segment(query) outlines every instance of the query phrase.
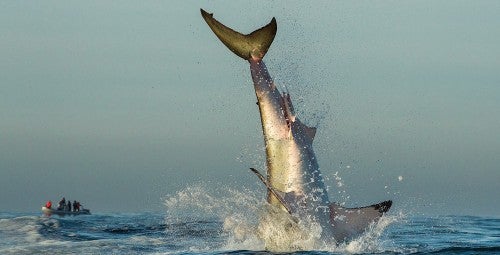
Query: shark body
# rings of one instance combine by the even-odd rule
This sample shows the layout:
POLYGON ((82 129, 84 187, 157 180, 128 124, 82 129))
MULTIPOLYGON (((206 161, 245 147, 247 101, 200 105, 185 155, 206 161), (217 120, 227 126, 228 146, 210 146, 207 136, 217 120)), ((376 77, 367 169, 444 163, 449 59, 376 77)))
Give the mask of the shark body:
POLYGON ((310 218, 322 227, 321 238, 325 240, 334 238, 336 242, 341 242, 354 237, 364 232, 368 225, 375 221, 388 211, 392 204, 390 200, 369 206, 357 208, 345 208, 330 201, 312 146, 316 131, 315 127, 309 127, 302 123, 295 114, 290 95, 279 91, 273 81, 262 59, 267 52, 276 34, 277 24, 274 18, 265 26, 247 35, 235 31, 214 19, 212 14, 201 9, 202 16, 217 37, 234 53, 249 63, 262 124, 262 128, 266 150, 267 168, 266 178, 256 170, 252 168, 266 186, 268 190, 267 199, 270 204, 283 209, 297 218, 310 218))

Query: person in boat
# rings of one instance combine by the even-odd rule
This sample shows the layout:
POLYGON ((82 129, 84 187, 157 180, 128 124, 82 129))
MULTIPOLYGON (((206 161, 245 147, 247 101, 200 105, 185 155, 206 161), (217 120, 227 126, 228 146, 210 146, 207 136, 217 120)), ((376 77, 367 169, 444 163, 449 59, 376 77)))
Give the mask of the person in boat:
POLYGON ((76 212, 77 210, 77 202, 75 199, 73 202, 73 212, 76 212))
POLYGON ((61 210, 65 209, 66 203, 66 201, 64 197, 63 197, 58 204, 57 210, 61 210))
POLYGON ((80 202, 76 201, 75 201, 76 205, 76 211, 79 212, 80 210, 80 205, 81 207, 80 202))
POLYGON ((69 199, 68 201, 66 210, 69 211, 71 211, 72 205, 71 206, 71 202, 69 199))
POLYGON ((47 201, 45 206, 47 209, 51 209, 52 203, 50 199, 49 201, 47 201))

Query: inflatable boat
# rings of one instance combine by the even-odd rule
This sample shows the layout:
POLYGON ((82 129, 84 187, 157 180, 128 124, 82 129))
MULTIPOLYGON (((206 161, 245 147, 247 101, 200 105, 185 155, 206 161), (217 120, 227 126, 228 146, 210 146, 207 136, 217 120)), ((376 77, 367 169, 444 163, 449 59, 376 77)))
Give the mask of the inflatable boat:
POLYGON ((89 215, 91 214, 89 209, 83 209, 83 208, 78 211, 57 210, 56 209, 48 208, 44 206, 41 209, 44 214, 49 215, 54 215, 52 214, 58 215, 62 215, 60 216, 67 215, 89 215))

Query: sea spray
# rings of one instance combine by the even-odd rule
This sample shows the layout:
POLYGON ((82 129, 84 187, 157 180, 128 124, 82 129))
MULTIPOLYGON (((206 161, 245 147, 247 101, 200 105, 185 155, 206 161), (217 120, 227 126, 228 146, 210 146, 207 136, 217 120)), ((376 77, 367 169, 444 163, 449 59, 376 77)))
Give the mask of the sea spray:
POLYGON ((166 221, 169 223, 174 222, 185 222, 187 218, 194 219, 207 219, 216 221, 221 223, 220 234, 225 239, 225 243, 212 244, 211 249, 233 250, 237 249, 256 250, 262 250, 264 246, 256 235, 258 222, 259 212, 265 202, 263 197, 256 195, 255 191, 244 188, 236 190, 220 185, 208 186, 204 184, 193 184, 179 191, 175 194, 166 197, 165 202, 167 213, 166 221))
POLYGON ((300 220, 277 207, 266 204, 260 218, 258 233, 259 238, 262 239, 265 244, 265 249, 275 252, 289 252, 303 250, 313 250, 317 247, 321 234, 321 227, 316 222, 305 219, 300 220))
POLYGON ((316 250, 335 252, 360 253, 387 251, 386 244, 380 240, 384 229, 391 224, 400 220, 402 216, 384 216, 378 222, 371 225, 363 235, 349 242, 337 245, 334 240, 328 241, 320 240, 322 228, 309 218, 299 219, 278 208, 271 206, 265 201, 265 195, 247 188, 234 189, 219 184, 209 186, 205 184, 198 183, 187 187, 165 198, 167 224, 179 222, 207 220, 217 222, 220 226, 219 231, 211 234, 218 234, 223 241, 214 243, 192 244, 192 250, 266 250, 277 252, 309 251, 316 250))
POLYGON ((381 237, 385 230, 389 225, 399 221, 404 217, 403 214, 393 216, 387 216, 382 217, 379 221, 372 223, 362 235, 348 242, 338 246, 337 250, 340 249, 344 252, 360 254, 358 253, 378 253, 383 252, 388 250, 388 244, 382 241, 381 237))
POLYGON ((253 194, 256 192, 243 188, 237 190, 218 184, 210 186, 199 184, 190 185, 174 194, 170 195, 165 198, 165 203, 167 211, 167 216, 172 219, 177 217, 184 218, 187 216, 196 216, 215 217, 222 220, 229 216, 236 214, 245 214, 245 216, 257 220, 255 213, 262 203, 262 199, 253 194))

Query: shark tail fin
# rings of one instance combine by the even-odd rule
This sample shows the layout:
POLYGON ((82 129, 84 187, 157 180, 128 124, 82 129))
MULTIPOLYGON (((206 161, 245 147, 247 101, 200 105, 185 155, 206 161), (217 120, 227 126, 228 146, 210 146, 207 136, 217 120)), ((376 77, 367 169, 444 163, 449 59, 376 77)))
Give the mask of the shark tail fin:
POLYGON ((213 18, 213 14, 207 12, 200 8, 202 16, 208 25, 218 38, 234 53, 245 60, 254 59, 262 59, 267 52, 274 39, 277 29, 277 25, 274 17, 269 24, 247 35, 242 34, 229 28, 213 18))
POLYGON ((330 204, 330 219, 334 229, 334 233, 336 241, 343 241, 348 238, 357 236, 364 232, 367 227, 373 222, 377 221, 381 216, 389 210, 392 205, 391 199, 383 202, 365 207, 353 208, 345 208, 336 204, 330 204))

